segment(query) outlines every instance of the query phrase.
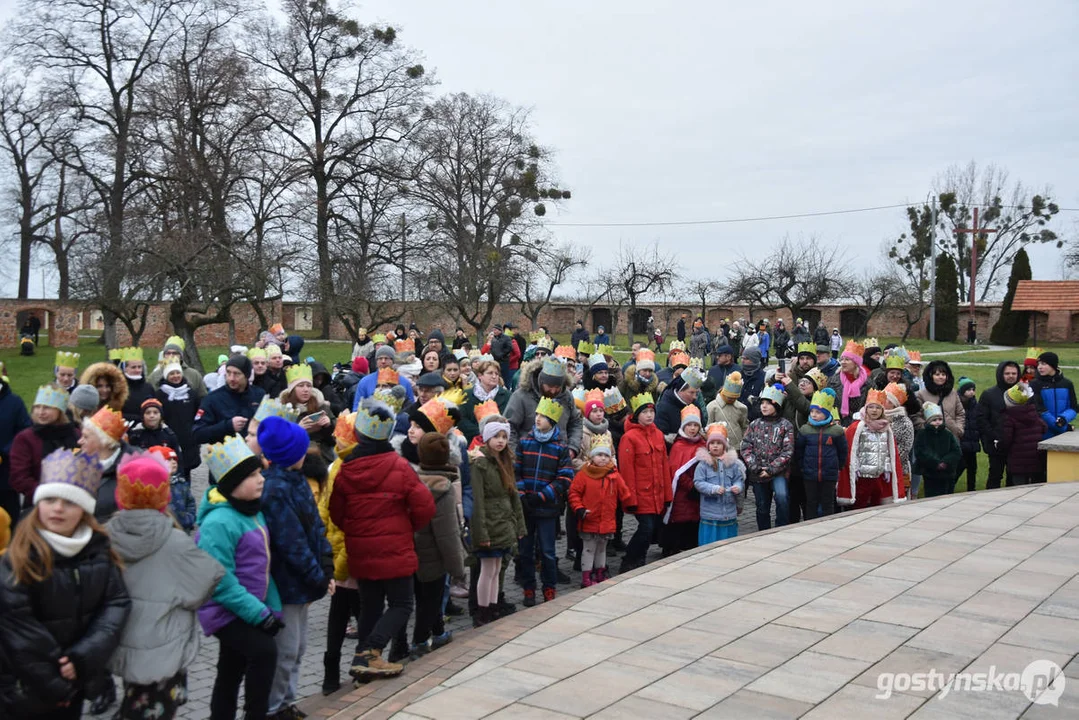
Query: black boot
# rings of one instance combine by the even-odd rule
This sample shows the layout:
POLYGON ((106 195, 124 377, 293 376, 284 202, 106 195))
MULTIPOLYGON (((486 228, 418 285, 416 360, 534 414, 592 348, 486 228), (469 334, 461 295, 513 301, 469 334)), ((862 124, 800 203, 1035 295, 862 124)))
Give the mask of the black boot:
POLYGON ((324 652, 324 677, 321 690, 323 695, 326 696, 336 692, 341 686, 339 673, 340 667, 340 653, 324 652))
POLYGON ((510 602, 506 598, 505 593, 499 592, 496 608, 496 617, 505 617, 514 613, 517 609, 515 604, 510 602))
POLYGON ((105 679, 101 686, 101 690, 97 697, 92 699, 90 711, 92 715, 103 715, 116 701, 116 689, 114 679, 109 675, 105 679))

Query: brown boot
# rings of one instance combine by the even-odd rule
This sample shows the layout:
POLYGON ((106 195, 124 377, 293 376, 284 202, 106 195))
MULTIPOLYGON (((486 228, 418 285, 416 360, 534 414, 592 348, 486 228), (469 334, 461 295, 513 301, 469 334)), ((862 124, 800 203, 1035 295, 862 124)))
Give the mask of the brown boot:
POLYGON ((349 673, 353 678, 390 677, 399 675, 403 670, 403 665, 395 663, 390 663, 384 660, 380 652, 374 649, 370 649, 363 651, 359 651, 354 656, 349 673))

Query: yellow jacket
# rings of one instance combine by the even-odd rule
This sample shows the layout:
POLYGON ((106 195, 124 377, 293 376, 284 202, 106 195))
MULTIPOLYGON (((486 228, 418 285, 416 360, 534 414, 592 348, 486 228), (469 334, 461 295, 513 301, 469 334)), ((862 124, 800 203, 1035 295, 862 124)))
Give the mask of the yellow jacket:
POLYGON ((2 508, 0 508, 0 557, 5 553, 11 538, 11 519, 8 513, 2 508))
POLYGON ((326 485, 318 500, 318 506, 320 515, 326 528, 326 535, 331 545, 334 559, 334 579, 338 582, 343 582, 349 580, 349 574, 344 532, 332 522, 329 512, 329 500, 333 490, 335 478, 343 462, 339 455, 329 467, 326 485))

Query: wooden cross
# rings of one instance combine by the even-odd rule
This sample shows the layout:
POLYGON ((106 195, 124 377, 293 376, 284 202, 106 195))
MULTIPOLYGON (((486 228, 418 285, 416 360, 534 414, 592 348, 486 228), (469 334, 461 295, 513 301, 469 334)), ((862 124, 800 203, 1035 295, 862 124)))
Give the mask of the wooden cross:
MULTIPOLYGON (((970 306, 969 314, 971 327, 976 329, 975 309, 976 299, 975 293, 976 283, 977 259, 977 240, 979 234, 985 234, 997 232, 997 229, 978 227, 978 208, 973 209, 973 223, 970 229, 960 228, 954 231, 958 234, 965 233, 972 233, 971 261, 970 276, 970 290, 969 294, 970 306)), ((975 338, 969 338, 969 342, 973 342, 975 338)))

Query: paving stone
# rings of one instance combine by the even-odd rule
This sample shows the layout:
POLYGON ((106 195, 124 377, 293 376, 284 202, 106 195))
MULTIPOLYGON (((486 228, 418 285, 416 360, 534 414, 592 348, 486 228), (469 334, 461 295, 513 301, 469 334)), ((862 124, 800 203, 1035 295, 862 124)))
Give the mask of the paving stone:
POLYGON ((967 654, 977 655, 989 647, 1010 629, 1010 625, 987 622, 982 619, 965 617, 954 611, 945 615, 910 639, 905 644, 909 646, 962 655, 967 654))
POLYGON ((596 712, 649 685, 664 675, 663 671, 625 665, 608 661, 589 668, 544 689, 524 699, 524 704, 584 717, 596 712))
MULTIPOLYGON (((947 674, 959 672, 973 660, 973 655, 962 656, 907 646, 901 646, 853 680, 852 684, 872 688, 875 694, 881 694, 890 687, 882 682, 885 676, 892 676, 899 674, 927 673, 931 671, 947 674)), ((904 688, 901 693, 927 698, 935 694, 935 690, 926 686, 920 689, 904 688)))
POLYGON ((775 668, 827 637, 826 633, 778 624, 768 624, 717 649, 712 653, 714 656, 768 668, 775 668))
POLYGON ((767 672, 767 668, 717 657, 705 657, 680 670, 665 676, 637 692, 638 696, 699 711, 707 709, 767 672))
POLYGON ((916 633, 917 629, 901 625, 883 623, 860 619, 852 622, 814 645, 812 651, 870 662, 877 662, 902 644, 916 633))
POLYGON ((583 633, 544 649, 540 649, 531 654, 509 663, 509 667, 545 675, 558 679, 570 676, 638 644, 637 641, 591 633, 583 633))
POLYGON ((742 720, 746 718, 757 720, 792 720, 800 717, 814 706, 809 703, 801 702, 778 696, 742 689, 696 717, 701 720, 742 720))
POLYGON ((1006 633, 1001 639, 1004 643, 1071 655, 1075 655, 1079 650, 1079 620, 1043 615, 1035 612, 1023 619, 1006 633))
POLYGON ((682 707, 652 700, 642 697, 638 694, 634 694, 622 699, 617 702, 590 716, 589 720, 625 720, 629 718, 658 718, 678 720, 695 716, 696 711, 686 707, 682 707))
POLYGON ((806 720, 832 720, 836 718, 849 718, 870 716, 876 720, 884 720, 906 718, 925 702, 925 698, 899 693, 893 693, 886 699, 877 698, 877 690, 849 683, 802 717, 806 720))
POLYGON ((871 664, 864 661, 838 657, 811 651, 805 651, 747 686, 751 690, 809 703, 820 703, 844 685, 862 673, 871 664))

